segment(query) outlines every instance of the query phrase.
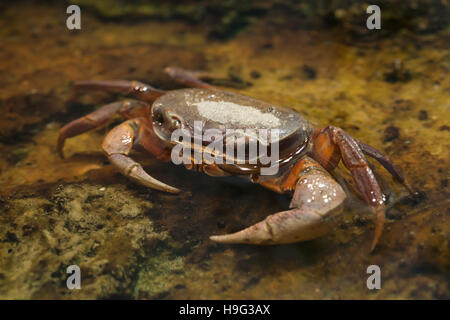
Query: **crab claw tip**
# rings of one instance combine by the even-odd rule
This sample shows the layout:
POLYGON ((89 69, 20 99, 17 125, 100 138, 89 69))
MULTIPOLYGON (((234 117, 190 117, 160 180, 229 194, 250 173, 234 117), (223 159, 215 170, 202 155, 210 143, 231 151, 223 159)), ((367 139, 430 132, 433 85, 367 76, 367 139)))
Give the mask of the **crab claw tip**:
POLYGON ((166 190, 166 191, 173 194, 177 194, 181 193, 182 190, 179 189, 174 187, 171 187, 166 190))
POLYGON ((209 237, 209 239, 215 242, 224 244, 228 244, 251 243, 249 240, 244 238, 239 235, 237 236, 234 234, 226 234, 224 235, 213 235, 209 237))

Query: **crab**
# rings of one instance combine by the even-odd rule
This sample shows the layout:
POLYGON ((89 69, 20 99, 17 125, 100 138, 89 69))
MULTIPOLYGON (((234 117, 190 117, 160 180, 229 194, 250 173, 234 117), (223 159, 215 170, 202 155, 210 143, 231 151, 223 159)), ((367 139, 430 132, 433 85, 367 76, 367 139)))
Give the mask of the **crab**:
MULTIPOLYGON (((223 133, 225 129, 248 127, 268 127, 267 123, 250 123, 242 117, 230 122, 230 113, 245 114, 250 111, 276 118, 280 127, 280 135, 269 143, 279 143, 279 170, 273 175, 261 175, 263 165, 243 163, 215 163, 208 161, 184 165, 188 169, 202 171, 211 176, 239 175, 275 192, 292 196, 289 209, 267 216, 264 220, 235 233, 210 236, 211 240, 219 243, 274 244, 291 243, 315 239, 331 231, 338 223, 342 215, 346 194, 341 186, 330 173, 341 161, 350 172, 357 191, 373 213, 375 218, 374 236, 370 248, 371 252, 379 242, 385 220, 385 197, 365 156, 374 158, 400 183, 410 190, 402 171, 380 151, 352 137, 341 128, 333 126, 315 128, 296 111, 258 100, 242 94, 221 90, 204 81, 211 76, 206 73, 168 66, 164 71, 177 81, 191 88, 164 91, 137 81, 110 81, 96 80, 75 82, 76 89, 97 89, 134 96, 136 100, 125 100, 108 104, 85 116, 68 123, 60 130, 57 145, 57 151, 63 159, 63 147, 66 139, 104 125, 118 113, 128 119, 108 132, 101 146, 108 159, 119 172, 140 184, 153 189, 175 194, 181 191, 156 179, 145 171, 141 165, 130 157, 131 150, 146 151, 158 159, 167 162, 171 160, 171 151, 180 142, 172 140, 171 133, 181 128, 193 134, 195 121, 200 121, 208 128, 219 128, 223 133), (199 103, 221 111, 213 117, 199 111, 199 103), (228 109, 230 105, 241 109, 228 109)), ((206 141, 201 141, 200 148, 204 147, 206 141)))

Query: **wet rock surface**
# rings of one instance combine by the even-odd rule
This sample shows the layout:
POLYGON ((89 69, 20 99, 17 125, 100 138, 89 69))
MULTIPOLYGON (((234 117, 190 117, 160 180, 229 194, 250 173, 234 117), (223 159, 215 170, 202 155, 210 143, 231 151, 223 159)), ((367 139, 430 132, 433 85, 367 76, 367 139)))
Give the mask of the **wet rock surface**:
POLYGON ((84 13, 82 31, 68 31, 62 22, 66 18, 64 6, 44 4, 24 7, 19 4, 2 7, 0 35, 4 43, 0 55, 0 150, 0 298, 50 298, 63 299, 84 298, 197 299, 214 298, 257 299, 398 298, 449 299, 450 215, 448 180, 450 99, 448 29, 434 33, 414 34, 407 31, 370 41, 349 41, 340 29, 290 28, 289 21, 274 23, 269 16, 253 22, 226 40, 211 38, 210 31, 199 25, 180 21, 140 20, 129 24, 84 13), (244 87, 226 88, 277 104, 294 108, 316 126, 329 124, 341 127, 357 138, 386 152, 404 171, 417 194, 413 197, 391 179, 379 165, 373 165, 388 198, 387 224, 379 246, 373 254, 368 253, 373 230, 372 215, 356 194, 348 172, 340 167, 333 173, 349 195, 343 219, 335 231, 320 239, 298 244, 266 247, 217 245, 209 240, 209 235, 236 231, 288 206, 289 199, 237 178, 213 178, 154 160, 144 154, 134 156, 158 179, 184 190, 180 195, 165 194, 136 185, 116 172, 103 156, 100 146, 106 132, 121 121, 118 117, 108 126, 68 140, 64 149, 68 159, 60 160, 55 149, 58 130, 67 122, 121 97, 97 92, 74 92, 72 82, 83 79, 120 79, 139 80, 167 90, 180 87, 162 72, 167 65, 206 70, 242 81, 244 87), (367 266, 379 264, 382 274, 382 290, 367 290, 367 266), (82 273, 81 290, 68 290, 66 268, 73 264, 80 266, 82 273))

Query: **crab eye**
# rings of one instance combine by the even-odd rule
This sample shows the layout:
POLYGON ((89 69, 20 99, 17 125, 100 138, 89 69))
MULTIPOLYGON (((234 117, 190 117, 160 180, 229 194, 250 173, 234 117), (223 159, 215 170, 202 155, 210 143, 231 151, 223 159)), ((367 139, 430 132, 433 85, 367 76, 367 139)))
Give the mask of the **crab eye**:
POLYGON ((161 110, 157 109, 157 111, 156 109, 153 115, 153 120, 156 124, 161 125, 162 125, 164 118, 162 114, 161 110))

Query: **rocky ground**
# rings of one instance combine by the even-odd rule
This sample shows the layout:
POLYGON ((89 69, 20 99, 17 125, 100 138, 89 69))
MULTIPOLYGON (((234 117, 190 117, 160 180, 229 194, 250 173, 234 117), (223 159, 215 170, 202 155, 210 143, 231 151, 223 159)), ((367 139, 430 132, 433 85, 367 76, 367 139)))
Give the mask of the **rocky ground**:
POLYGON ((449 28, 436 28, 436 20, 423 18, 422 29, 400 29, 390 35, 374 36, 355 23, 331 28, 294 24, 275 15, 244 15, 247 22, 224 38, 200 24, 182 18, 105 17, 101 8, 83 10, 81 31, 68 31, 65 26, 65 5, 48 2, 39 5, 18 3, 0 6, 0 113, 0 298, 12 299, 137 298, 144 299, 213 298, 258 299, 399 298, 450 299, 450 228, 449 201, 450 127, 449 28), (62 161, 55 152, 56 137, 62 125, 118 97, 110 94, 74 92, 72 82, 81 79, 136 79, 164 89, 179 88, 162 71, 168 65, 204 70, 230 77, 235 85, 233 90, 297 110, 315 125, 331 124, 342 127, 354 136, 384 151, 401 166, 418 196, 412 199, 401 186, 396 185, 380 166, 374 165, 377 174, 389 197, 386 228, 378 248, 370 255, 369 250, 373 229, 371 213, 355 194, 349 174, 340 167, 334 174, 349 194, 343 220, 334 232, 320 239, 300 244, 266 247, 217 245, 208 240, 208 235, 236 231, 288 206, 289 199, 235 178, 212 178, 153 160, 145 155, 135 155, 156 178, 182 189, 182 195, 168 195, 136 185, 115 172, 101 152, 101 139, 120 119, 103 128, 68 140, 65 149, 68 158, 62 161), (73 264, 80 266, 82 273, 82 290, 66 289, 66 267, 73 264), (382 290, 369 291, 366 286, 367 266, 379 264, 382 274, 382 290))

